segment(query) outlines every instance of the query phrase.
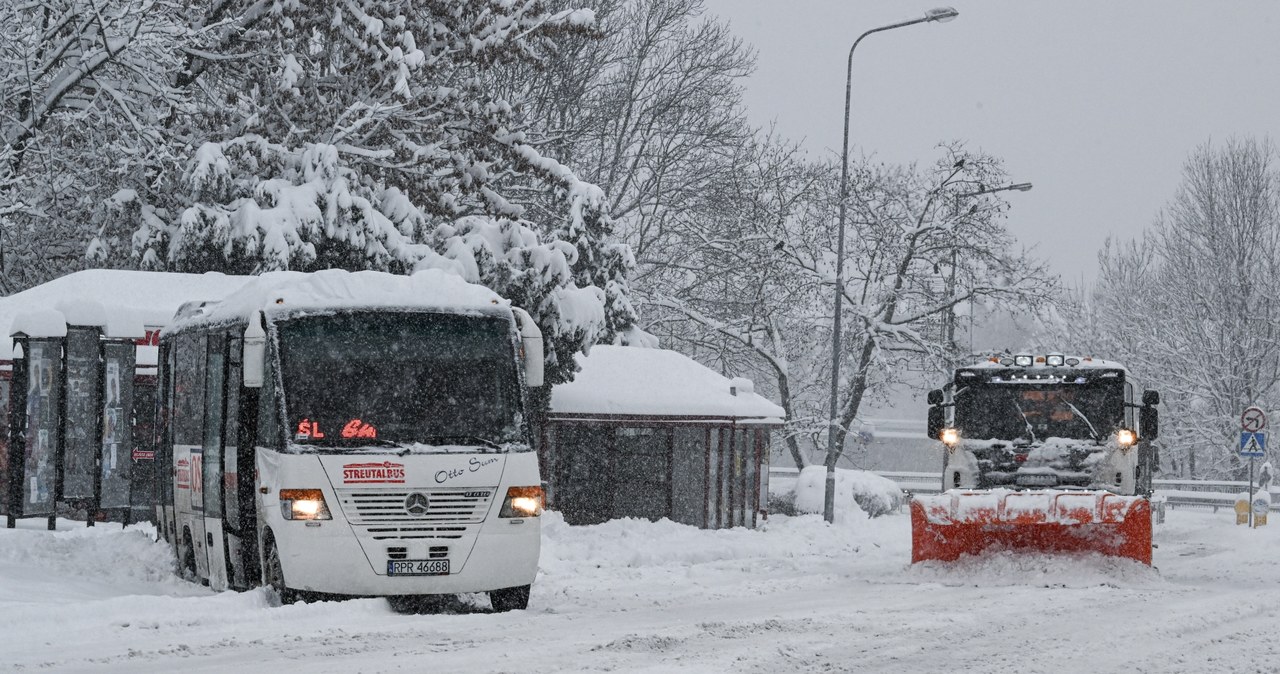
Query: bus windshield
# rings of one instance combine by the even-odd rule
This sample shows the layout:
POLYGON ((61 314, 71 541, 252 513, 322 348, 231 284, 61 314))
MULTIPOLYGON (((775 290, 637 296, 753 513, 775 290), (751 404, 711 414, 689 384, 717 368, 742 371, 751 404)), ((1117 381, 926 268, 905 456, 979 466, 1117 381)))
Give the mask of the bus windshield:
POLYGON ((1028 384, 998 383, 974 383, 960 388, 955 395, 955 419, 961 433, 971 439, 990 439, 1042 441, 1050 437, 1102 441, 1123 424, 1124 414, 1123 385, 1117 382, 1051 386, 1028 384))
POLYGON ((291 441, 296 444, 338 448, 425 445, 461 445, 500 450, 508 443, 523 442, 516 361, 508 322, 500 318, 421 312, 368 311, 296 317, 278 323, 281 369, 291 441))

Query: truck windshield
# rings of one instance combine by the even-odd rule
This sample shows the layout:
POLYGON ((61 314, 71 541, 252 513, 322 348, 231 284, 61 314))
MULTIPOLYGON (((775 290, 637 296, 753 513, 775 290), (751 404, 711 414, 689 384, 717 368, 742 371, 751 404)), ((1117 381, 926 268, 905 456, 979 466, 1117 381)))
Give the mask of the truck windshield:
POLYGON ((278 322, 281 368, 290 436, 293 443, 339 448, 424 444, 480 446, 499 451, 507 443, 522 441, 516 360, 508 322, 499 318, 420 312, 377 312, 369 311, 298 317, 278 322))
POLYGON ((1066 384, 1040 385, 1021 383, 975 383, 960 387, 955 396, 955 421, 963 436, 973 439, 992 439, 1041 441, 1050 437, 1077 439, 1104 440, 1124 423, 1123 384, 1116 382, 1101 383, 1093 382, 1086 384, 1066 384))

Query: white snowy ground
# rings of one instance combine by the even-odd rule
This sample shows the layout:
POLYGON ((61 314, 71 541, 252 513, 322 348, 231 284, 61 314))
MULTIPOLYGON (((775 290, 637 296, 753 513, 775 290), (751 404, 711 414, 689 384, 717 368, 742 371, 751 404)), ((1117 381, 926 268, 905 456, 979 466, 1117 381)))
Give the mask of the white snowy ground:
POLYGON ((567 527, 554 513, 546 516, 542 568, 528 611, 493 615, 480 608, 430 615, 396 615, 381 599, 271 607, 264 591, 215 594, 174 577, 167 548, 151 541, 149 529, 83 528, 67 521, 59 532, 43 531, 43 521, 24 521, 25 529, 0 530, 0 669, 20 671, 236 672, 531 671, 749 672, 832 671, 889 672, 1271 672, 1280 670, 1280 525, 1252 531, 1233 526, 1233 513, 1175 511, 1157 531, 1156 567, 1097 557, 990 556, 952 565, 909 565, 909 519, 903 514, 826 526, 817 516, 773 517, 763 530, 701 531, 668 522, 617 521, 593 527, 567 527))

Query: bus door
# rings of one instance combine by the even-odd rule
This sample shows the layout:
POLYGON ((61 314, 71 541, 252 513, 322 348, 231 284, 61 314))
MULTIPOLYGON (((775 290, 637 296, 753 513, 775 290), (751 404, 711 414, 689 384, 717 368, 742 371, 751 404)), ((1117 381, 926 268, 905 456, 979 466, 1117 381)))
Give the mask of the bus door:
POLYGON ((232 336, 228 343, 227 359, 223 432, 223 480, 222 484, 223 516, 222 520, 228 563, 228 584, 235 589, 247 589, 257 584, 260 575, 256 539, 256 513, 254 507, 253 438, 241 435, 246 431, 252 432, 254 428, 253 417, 256 410, 252 396, 242 396, 242 341, 232 336))
POLYGON ((203 505, 205 548, 207 556, 207 575, 211 589, 220 591, 228 588, 227 562, 223 523, 223 425, 225 409, 224 386, 226 382, 226 338, 222 335, 209 335, 207 342, 207 366, 205 382, 205 408, 202 443, 203 495, 203 505))
POLYGON ((172 458, 173 462, 175 530, 179 563, 184 572, 193 572, 197 579, 208 578, 204 512, 203 421, 205 416, 206 368, 207 351, 205 338, 201 335, 188 334, 177 336, 174 341, 173 374, 174 389, 169 418, 173 431, 172 458))

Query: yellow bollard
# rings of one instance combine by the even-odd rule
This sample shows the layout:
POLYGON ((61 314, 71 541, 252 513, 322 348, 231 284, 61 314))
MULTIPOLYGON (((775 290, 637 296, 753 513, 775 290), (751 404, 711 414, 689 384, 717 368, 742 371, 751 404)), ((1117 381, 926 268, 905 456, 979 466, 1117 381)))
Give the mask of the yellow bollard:
POLYGON ((1267 522, 1267 514, 1270 507, 1270 503, 1263 499, 1256 499, 1253 504, 1253 527, 1265 526, 1267 522))
POLYGON ((1241 499, 1236 501, 1234 508, 1237 516, 1237 525, 1247 525, 1249 520, 1249 514, 1250 506, 1247 500, 1241 499))

